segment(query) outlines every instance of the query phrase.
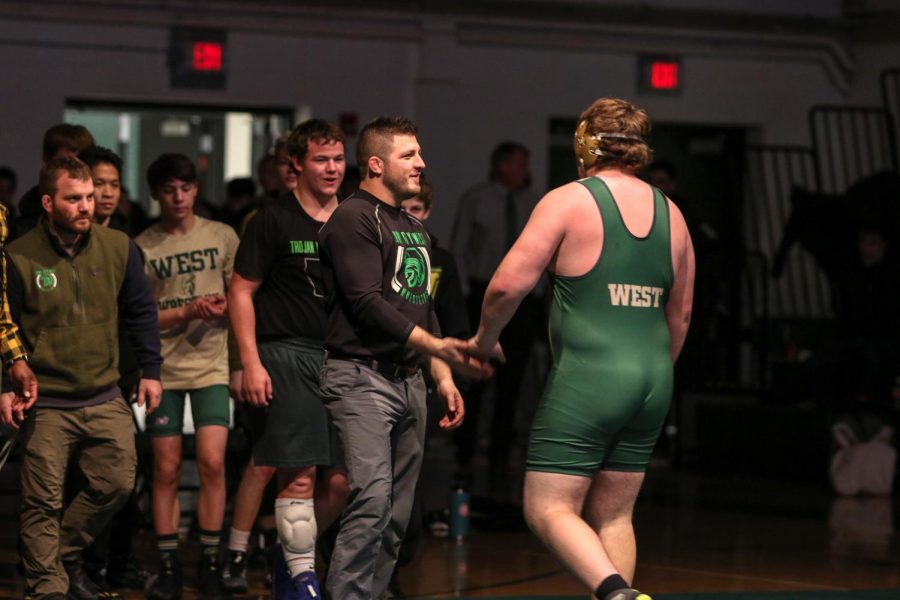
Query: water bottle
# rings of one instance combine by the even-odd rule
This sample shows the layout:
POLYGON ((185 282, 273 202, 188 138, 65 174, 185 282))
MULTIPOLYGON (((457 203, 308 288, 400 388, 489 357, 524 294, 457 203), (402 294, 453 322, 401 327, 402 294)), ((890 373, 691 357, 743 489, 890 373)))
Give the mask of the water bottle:
POLYGON ((461 488, 458 488, 452 493, 450 507, 450 516, 449 531, 450 537, 460 543, 468 533, 470 513, 469 507, 470 499, 470 494, 461 488))

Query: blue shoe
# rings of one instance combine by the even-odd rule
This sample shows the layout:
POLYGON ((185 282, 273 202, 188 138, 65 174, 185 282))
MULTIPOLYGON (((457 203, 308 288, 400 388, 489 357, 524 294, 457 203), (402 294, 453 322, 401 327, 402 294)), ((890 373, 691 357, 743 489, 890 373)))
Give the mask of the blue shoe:
POLYGON ((305 571, 292 578, 285 559, 281 544, 275 544, 269 548, 272 565, 273 583, 272 587, 274 600, 318 600, 322 598, 320 587, 314 571, 305 571))
POLYGON ((286 594, 277 593, 275 597, 278 600, 320 600, 322 596, 317 578, 313 571, 306 571, 292 578, 289 584, 289 592, 286 594))

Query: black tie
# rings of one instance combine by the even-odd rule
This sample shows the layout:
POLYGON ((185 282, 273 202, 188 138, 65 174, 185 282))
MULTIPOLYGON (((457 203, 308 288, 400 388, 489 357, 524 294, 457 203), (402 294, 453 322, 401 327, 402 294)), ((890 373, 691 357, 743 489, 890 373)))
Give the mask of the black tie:
POLYGON ((516 201, 513 192, 509 192, 506 197, 505 223, 506 227, 506 244, 505 249, 508 251, 516 241, 518 235, 516 201))

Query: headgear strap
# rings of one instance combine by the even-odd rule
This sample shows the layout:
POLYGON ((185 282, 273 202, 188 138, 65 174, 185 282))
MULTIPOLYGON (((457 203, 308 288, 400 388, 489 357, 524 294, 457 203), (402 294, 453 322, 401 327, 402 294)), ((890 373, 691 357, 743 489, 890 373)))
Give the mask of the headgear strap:
POLYGON ((616 156, 619 154, 601 150, 600 147, 604 139, 621 139, 639 142, 645 142, 641 137, 628 134, 605 132, 596 133, 587 135, 588 120, 582 120, 577 127, 574 137, 574 142, 576 155, 581 166, 585 168, 592 166, 597 160, 598 157, 605 156, 616 156))

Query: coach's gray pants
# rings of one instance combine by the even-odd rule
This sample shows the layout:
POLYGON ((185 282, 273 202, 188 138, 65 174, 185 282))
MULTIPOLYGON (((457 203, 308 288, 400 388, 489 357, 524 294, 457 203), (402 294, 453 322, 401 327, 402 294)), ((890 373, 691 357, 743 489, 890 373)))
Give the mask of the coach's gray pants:
POLYGON ((426 422, 426 389, 421 372, 405 379, 390 380, 366 366, 350 361, 329 358, 325 363, 321 377, 322 398, 341 438, 349 477, 350 494, 329 568, 327 588, 331 598, 342 600, 378 599, 387 589, 412 510, 415 488, 421 466, 426 422))

